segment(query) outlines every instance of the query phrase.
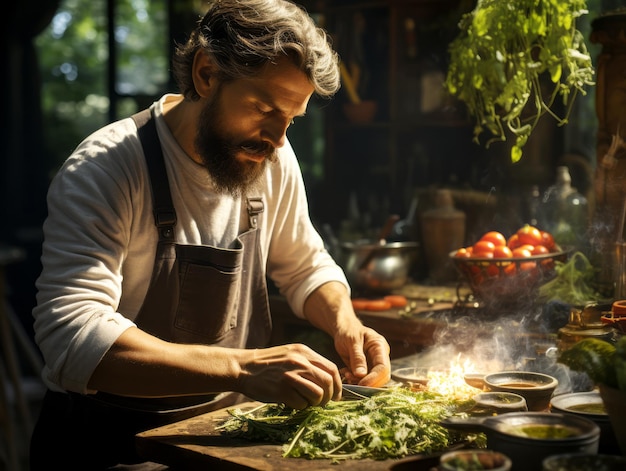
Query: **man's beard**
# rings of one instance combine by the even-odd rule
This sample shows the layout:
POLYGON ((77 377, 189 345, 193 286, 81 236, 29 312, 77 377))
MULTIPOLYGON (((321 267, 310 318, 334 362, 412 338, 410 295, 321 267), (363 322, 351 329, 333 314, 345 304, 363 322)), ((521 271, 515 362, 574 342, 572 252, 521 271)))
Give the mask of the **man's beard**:
POLYGON ((251 189, 255 189, 265 171, 268 160, 274 163, 277 159, 276 149, 270 143, 247 140, 248 141, 240 141, 222 129, 219 123, 221 96, 219 89, 214 98, 205 106, 200 115, 195 142, 195 148, 212 178, 218 191, 230 194, 235 197, 241 196, 251 189), (236 154, 242 151, 249 154, 264 156, 264 160, 259 163, 247 160, 241 161, 236 159, 236 154))

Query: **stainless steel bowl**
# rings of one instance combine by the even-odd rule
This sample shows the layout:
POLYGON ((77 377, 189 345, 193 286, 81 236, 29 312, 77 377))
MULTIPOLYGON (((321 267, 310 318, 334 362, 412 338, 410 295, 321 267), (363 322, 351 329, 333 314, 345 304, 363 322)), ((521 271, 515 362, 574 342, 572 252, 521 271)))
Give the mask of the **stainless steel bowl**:
POLYGON ((382 244, 366 241, 354 243, 345 243, 341 245, 342 252, 340 262, 352 287, 357 290, 362 291, 381 293, 386 293, 402 287, 407 283, 411 270, 416 264, 419 253, 419 244, 415 242, 391 242, 382 244))

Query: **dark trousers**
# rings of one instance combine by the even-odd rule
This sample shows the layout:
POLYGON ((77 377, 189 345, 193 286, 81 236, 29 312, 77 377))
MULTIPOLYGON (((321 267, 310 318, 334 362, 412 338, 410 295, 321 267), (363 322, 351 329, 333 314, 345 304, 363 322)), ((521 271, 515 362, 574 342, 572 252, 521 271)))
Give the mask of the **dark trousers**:
POLYGON ((131 411, 100 403, 84 396, 48 391, 45 395, 39 417, 35 425, 31 439, 30 458, 30 471, 48 471, 52 469, 91 471, 104 470, 119 464, 129 464, 144 462, 135 452, 135 434, 139 432, 175 421, 171 417, 166 419, 142 412, 131 411))
MULTIPOLYGON (((116 397, 117 403, 108 402, 102 398, 113 399, 110 395, 100 394, 93 397, 70 393, 59 393, 48 390, 44 398, 39 417, 35 425, 31 439, 30 456, 30 471, 48 471, 54 469, 69 471, 94 471, 110 469, 117 466, 141 463, 145 461, 136 452, 135 435, 140 432, 179 421, 214 410, 230 406, 250 399, 236 393, 226 394, 218 400, 208 403, 198 403, 194 406, 178 408, 158 413, 135 409, 132 405, 138 403, 137 399, 116 397)), ((162 404, 169 401, 162 401, 138 401, 162 404)), ((146 463, 146 469, 154 469, 150 463, 146 463)), ((196 398, 186 398, 193 402, 196 398)))

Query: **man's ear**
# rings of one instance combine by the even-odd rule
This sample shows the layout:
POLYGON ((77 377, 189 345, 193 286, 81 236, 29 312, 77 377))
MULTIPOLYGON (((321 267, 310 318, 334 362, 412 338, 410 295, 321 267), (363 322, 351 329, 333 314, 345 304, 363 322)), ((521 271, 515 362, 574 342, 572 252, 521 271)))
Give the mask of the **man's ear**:
POLYGON ((200 48, 195 55, 192 68, 192 76, 196 92, 202 97, 204 98, 208 97, 217 86, 217 79, 213 73, 214 67, 208 55, 200 48))

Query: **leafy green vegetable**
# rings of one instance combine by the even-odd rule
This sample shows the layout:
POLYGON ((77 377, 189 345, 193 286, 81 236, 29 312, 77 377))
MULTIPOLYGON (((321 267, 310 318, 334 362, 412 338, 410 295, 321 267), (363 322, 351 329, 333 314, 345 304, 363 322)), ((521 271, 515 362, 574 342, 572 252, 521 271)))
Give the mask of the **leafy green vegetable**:
POLYGON ((626 336, 621 336, 619 340, 617 341, 616 346, 614 361, 615 370, 616 374, 616 380, 618 388, 623 391, 626 391, 626 336))
MULTIPOLYGON (((448 430, 438 424, 441 419, 456 414, 462 414, 474 405, 474 401, 451 400, 435 393, 416 392, 401 388, 391 388, 368 398, 351 401, 332 402, 323 407, 311 407, 299 411, 277 404, 266 404, 248 412, 235 409, 229 411, 231 415, 219 428, 227 434, 251 439, 283 443, 284 457, 324 458, 338 460, 368 458, 377 459, 397 458, 417 453, 431 453, 444 450, 453 444, 469 437, 448 430)), ((471 435, 479 443, 482 437, 471 435)))
POLYGON ((474 10, 464 15, 459 23, 460 35, 449 45, 450 63, 445 85, 449 93, 466 103, 469 112, 476 120, 474 139, 477 143, 484 130, 493 135, 492 140, 506 140, 506 130, 510 131, 516 139, 511 152, 512 162, 518 161, 522 155, 522 149, 541 116, 549 114, 561 125, 566 124, 577 93, 586 94, 585 86, 593 85, 594 68, 582 34, 576 28, 576 19, 588 13, 585 0, 517 0, 513 2, 498 0, 478 0, 474 10), (559 117, 553 106, 559 96, 565 105, 565 116, 559 117), (542 81, 544 74, 548 80, 542 81))
POLYGON ((586 338, 577 342, 570 348, 562 352, 559 356, 559 362, 564 364, 574 371, 578 371, 586 373, 594 383, 603 384, 615 388, 617 387, 616 362, 616 347, 612 344, 606 341, 594 338, 586 338))
POLYGON ((575 306, 581 306, 591 302, 601 300, 602 296, 593 288, 592 284, 597 274, 595 269, 585 255, 581 252, 574 252, 570 258, 565 262, 555 261, 555 268, 556 276, 551 280, 542 285, 539 289, 538 296, 542 302, 559 301, 575 306))

